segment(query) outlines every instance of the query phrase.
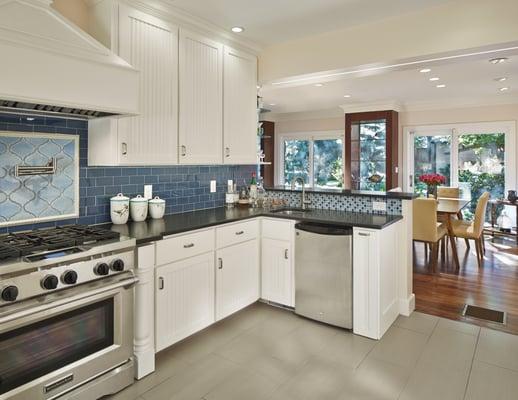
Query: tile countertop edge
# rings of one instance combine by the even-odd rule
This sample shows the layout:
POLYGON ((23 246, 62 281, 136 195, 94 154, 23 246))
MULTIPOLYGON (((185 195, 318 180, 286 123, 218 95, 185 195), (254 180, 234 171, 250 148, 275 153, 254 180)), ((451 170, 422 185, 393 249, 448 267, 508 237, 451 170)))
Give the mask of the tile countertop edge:
MULTIPOLYGON (((384 192, 372 191, 350 190, 322 189, 314 189, 309 188, 305 189, 306 193, 312 193, 334 195, 350 196, 371 197, 382 197, 390 199, 411 200, 418 197, 419 195, 414 193, 404 192, 384 192)), ((294 189, 288 188, 281 186, 275 186, 273 187, 265 187, 266 191, 300 192, 303 190, 301 189, 294 189)))
POLYGON ((346 226, 373 229, 382 229, 403 219, 401 215, 356 213, 328 210, 314 210, 305 217, 278 214, 265 210, 250 209, 246 210, 236 209, 227 210, 225 207, 166 215, 163 219, 155 220, 150 219, 142 222, 129 222, 123 225, 104 224, 100 225, 135 239, 137 246, 163 239, 164 237, 241 221, 258 217, 266 217, 346 226), (377 223, 354 220, 336 219, 337 216, 346 217, 353 215, 370 218, 378 217, 386 219, 377 223))

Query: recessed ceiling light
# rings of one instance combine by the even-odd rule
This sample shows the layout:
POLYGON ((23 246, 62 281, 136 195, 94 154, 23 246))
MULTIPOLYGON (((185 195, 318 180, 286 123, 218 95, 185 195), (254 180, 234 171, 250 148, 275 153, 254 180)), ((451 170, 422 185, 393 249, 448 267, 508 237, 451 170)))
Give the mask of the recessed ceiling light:
POLYGON ((316 87, 321 87, 324 85, 321 83, 317 83, 313 85, 316 87))
POLYGON ((244 28, 239 26, 236 26, 231 28, 231 31, 235 33, 242 33, 244 30, 244 28))
POLYGON ((431 81, 438 81, 441 79, 438 77, 433 77, 428 79, 431 81))
POLYGON ((347 94, 342 97, 346 98, 350 98, 352 96, 348 94, 347 94))
POLYGON ((494 58, 489 60, 490 63, 494 64, 498 64, 506 62, 509 59, 506 57, 500 57, 498 58, 494 58))
POLYGON ((499 89, 501 92, 508 91, 509 89, 509 87, 503 87, 499 89))
POLYGON ((444 84, 440 84, 435 86, 438 88, 444 88, 447 86, 444 84))
POLYGON ((502 77, 498 78, 493 79, 498 82, 503 82, 507 80, 507 78, 505 77, 502 77))
POLYGON ((421 73, 427 73, 431 72, 431 69, 429 68, 424 68, 419 71, 421 73))

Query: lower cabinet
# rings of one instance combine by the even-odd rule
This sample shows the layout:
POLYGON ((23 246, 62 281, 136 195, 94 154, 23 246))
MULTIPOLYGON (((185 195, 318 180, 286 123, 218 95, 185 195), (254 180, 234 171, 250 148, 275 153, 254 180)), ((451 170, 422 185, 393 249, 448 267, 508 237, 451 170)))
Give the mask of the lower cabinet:
POLYGON ((273 302, 292 307, 294 306, 293 297, 293 278, 292 247, 290 241, 263 238, 261 248, 261 298, 273 302))
POLYGON ((215 321, 214 314, 214 252, 210 252, 172 263, 156 268, 156 280, 155 284, 156 290, 156 351, 159 351, 210 325, 215 321))
POLYGON ((258 241, 255 239, 216 250, 216 320, 220 320, 233 313, 253 303, 259 299, 260 273, 259 266, 258 241))

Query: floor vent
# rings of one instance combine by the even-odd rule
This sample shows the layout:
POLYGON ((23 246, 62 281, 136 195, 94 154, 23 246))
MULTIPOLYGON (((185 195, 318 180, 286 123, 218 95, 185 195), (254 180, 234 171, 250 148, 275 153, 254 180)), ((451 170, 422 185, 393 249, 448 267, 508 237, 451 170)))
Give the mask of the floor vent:
POLYGON ((470 317, 497 323, 505 324, 506 320, 506 312, 500 311, 490 309, 466 304, 463 310, 462 315, 466 317, 470 317))

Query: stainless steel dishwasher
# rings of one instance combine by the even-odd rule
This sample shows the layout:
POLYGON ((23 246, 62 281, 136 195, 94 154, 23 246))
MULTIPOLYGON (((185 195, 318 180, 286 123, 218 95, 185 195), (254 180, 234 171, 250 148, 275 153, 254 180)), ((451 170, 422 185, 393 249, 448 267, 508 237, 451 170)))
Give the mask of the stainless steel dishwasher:
POLYGON ((300 222, 295 225, 296 232, 295 249, 295 313, 316 320, 336 326, 352 329, 352 228, 324 224, 300 222))

